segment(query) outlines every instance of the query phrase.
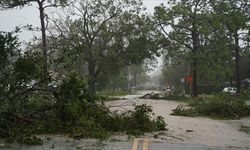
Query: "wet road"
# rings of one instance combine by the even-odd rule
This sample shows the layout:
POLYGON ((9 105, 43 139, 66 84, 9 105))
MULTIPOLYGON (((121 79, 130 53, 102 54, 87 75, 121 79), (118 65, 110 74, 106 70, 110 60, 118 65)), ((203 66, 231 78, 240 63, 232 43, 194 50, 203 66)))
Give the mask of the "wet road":
MULTIPOLYGON (((55 136, 45 135, 43 137, 45 141, 43 145, 39 146, 33 146, 19 145, 13 144, 9 146, 3 145, 0 140, 0 150, 250 150, 250 148, 243 145, 238 144, 227 144, 227 146, 209 146, 201 144, 194 140, 189 141, 180 139, 184 137, 181 137, 174 136, 170 134, 162 135, 158 138, 154 138, 154 134, 149 134, 144 137, 136 138, 131 137, 123 135, 113 136, 106 141, 102 141, 95 139, 87 139, 75 140, 71 138, 68 138, 62 135, 55 136), (236 147, 235 145, 239 145, 241 146, 236 147), (234 145, 234 146, 230 146, 230 145, 234 145)), ((131 104, 131 107, 138 99, 138 95, 129 95, 124 97, 126 99, 125 102, 131 104)), ((240 124, 244 123, 244 124, 249 122, 249 119, 242 119, 240 124)), ((218 142, 222 142, 227 136, 223 135, 223 139, 220 138, 218 142)), ((230 121, 233 125, 239 123, 238 119, 234 122, 230 121)), ((234 133, 230 136, 236 137, 235 141, 238 140, 234 133)), ((207 135, 205 140, 208 140, 207 135)), ((192 118, 185 118, 190 120, 192 118)), ((210 123, 213 120, 209 120, 210 123)), ((168 124, 169 123, 169 117, 168 119, 168 124)), ((187 131, 185 130, 183 134, 187 131)), ((114 105, 114 102, 111 103, 114 105)), ((168 105, 171 103, 167 103, 168 105)), ((194 134, 189 133, 192 135, 194 134)), ((145 101, 147 100, 142 100, 145 101)), ((184 121, 186 120, 181 120, 184 121)))
POLYGON ((135 138, 137 139, 134 139, 132 144, 131 146, 131 150, 238 150, 236 149, 242 150, 247 149, 249 150, 249 148, 245 147, 225 147, 224 148, 208 146, 204 145, 193 144, 181 143, 170 143, 166 141, 165 142, 153 141, 149 141, 151 140, 147 138, 139 139, 135 138))
POLYGON ((1 150, 246 150, 250 148, 244 147, 226 147, 222 148, 196 144, 180 143, 171 142, 167 141, 161 141, 153 139, 145 138, 137 138, 130 140, 119 141, 118 139, 116 140, 102 141, 94 139, 73 140, 73 139, 62 137, 64 136, 60 136, 58 137, 54 137, 40 146, 36 146, 14 145, 10 145, 12 146, 8 148, 6 147, 0 147, 1 150))

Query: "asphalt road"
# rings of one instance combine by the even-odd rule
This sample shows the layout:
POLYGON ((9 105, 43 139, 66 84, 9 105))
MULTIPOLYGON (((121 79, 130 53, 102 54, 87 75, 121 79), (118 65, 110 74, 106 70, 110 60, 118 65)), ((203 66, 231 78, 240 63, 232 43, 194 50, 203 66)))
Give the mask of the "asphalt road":
MULTIPOLYGON (((3 144, 0 139, 0 150, 250 150, 250 147, 233 147, 235 146, 218 147, 203 145, 196 143, 192 143, 176 139, 166 139, 162 140, 159 138, 155 139, 153 134, 147 137, 136 138, 134 139, 130 137, 123 135, 116 137, 112 137, 106 141, 102 141, 95 139, 87 139, 75 140, 71 138, 68 138, 62 135, 61 137, 60 135, 56 136, 44 135, 44 144, 39 146, 34 146, 20 145, 16 144, 8 145, 3 144)), ((132 95, 134 96, 128 96, 124 98, 131 99, 135 99, 139 96, 132 95)), ((240 123, 248 123, 249 119, 244 120, 240 123)), ((238 123, 238 121, 230 121, 233 125, 238 123)), ((247 102, 250 104, 250 101, 247 102)))
POLYGON ((10 145, 10 147, 0 147, 1 150, 246 150, 250 148, 238 147, 226 147, 222 148, 218 147, 214 147, 203 145, 194 144, 180 143, 174 143, 166 141, 160 141, 152 139, 144 138, 137 138, 130 140, 121 141, 117 140, 117 141, 112 140, 106 141, 101 141, 93 139, 89 139, 75 140, 61 136, 57 137, 54 137, 40 146, 36 146, 14 145, 10 145))

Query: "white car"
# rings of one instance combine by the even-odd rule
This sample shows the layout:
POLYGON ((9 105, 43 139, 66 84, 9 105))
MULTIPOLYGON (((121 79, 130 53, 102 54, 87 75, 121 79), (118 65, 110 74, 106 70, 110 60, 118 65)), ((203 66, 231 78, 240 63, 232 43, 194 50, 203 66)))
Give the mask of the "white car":
POLYGON ((222 92, 234 94, 237 92, 237 88, 233 87, 225 87, 222 92))

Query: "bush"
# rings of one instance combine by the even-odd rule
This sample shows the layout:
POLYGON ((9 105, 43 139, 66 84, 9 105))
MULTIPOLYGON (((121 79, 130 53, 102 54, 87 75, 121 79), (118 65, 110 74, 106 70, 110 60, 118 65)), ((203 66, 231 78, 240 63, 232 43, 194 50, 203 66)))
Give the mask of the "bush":
POLYGON ((103 127, 102 126, 102 125, 97 123, 94 119, 95 118, 88 117, 84 117, 84 116, 79 119, 78 123, 71 127, 69 132, 71 137, 76 138, 96 138, 103 139, 107 138, 109 134, 108 134, 107 130, 103 127))
POLYGON ((154 121, 155 126, 157 131, 160 130, 161 131, 166 130, 166 124, 163 117, 161 116, 157 116, 157 117, 154 121))
POLYGON ((241 131, 246 132, 244 133, 250 134, 250 126, 241 125, 240 130, 241 131))
POLYGON ((10 143, 16 142, 21 144, 34 145, 41 145, 43 144, 43 140, 33 135, 32 136, 33 130, 33 128, 34 126, 26 124, 19 123, 21 124, 17 125, 12 128, 12 132, 5 140, 5 142, 10 143))
POLYGON ((57 110, 62 122, 65 122, 66 126, 72 126, 68 132, 71 133, 76 134, 82 137, 86 137, 105 138, 105 133, 112 132, 126 132, 130 134, 143 134, 144 132, 148 132, 160 130, 164 130, 166 125, 162 117, 153 118, 152 107, 145 105, 140 105, 135 107, 134 111, 130 111, 119 114, 115 112, 111 112, 106 106, 94 103, 88 101, 88 96, 86 88, 84 83, 81 79, 74 76, 70 76, 69 79, 66 79, 61 86, 58 98, 58 102, 59 106, 57 110), (82 93, 79 91, 85 91, 82 93))
POLYGON ((221 94, 217 95, 213 98, 208 98, 204 100, 196 101, 193 102, 189 104, 189 107, 182 106, 178 106, 177 108, 173 110, 173 115, 190 116, 207 116, 215 118, 228 119, 239 119, 240 117, 244 117, 250 115, 250 107, 246 105, 245 101, 234 96, 229 95, 225 94, 221 94))
POLYGON ((89 98, 87 89, 84 80, 74 74, 70 74, 68 78, 64 79, 63 82, 59 88, 59 92, 56 95, 56 107, 57 115, 62 122, 62 123, 67 124, 74 124, 81 116, 84 110, 85 108, 86 110, 85 104, 88 98, 89 98))
POLYGON ((138 135, 143 133, 161 130, 165 129, 166 124, 163 117, 155 117, 153 113, 152 107, 145 105, 136 106, 134 110, 122 113, 112 112, 104 105, 98 104, 89 99, 89 95, 83 80, 75 75, 71 75, 65 79, 58 89, 60 89, 52 95, 42 92, 36 92, 18 97, 18 102, 22 102, 15 105, 18 107, 13 107, 7 103, 0 105, 0 129, 0 136, 10 142, 17 142, 23 144, 42 144, 42 140, 33 135, 42 134, 67 134, 74 138, 96 138, 103 139, 108 137, 113 132, 121 132, 138 135), (15 113, 8 113, 12 111, 15 113))
POLYGON ((166 124, 163 118, 163 117, 160 116, 154 117, 153 111, 151 106, 148 106, 144 104, 142 105, 137 105, 133 111, 131 111, 123 113, 120 115, 114 115, 116 116, 115 119, 112 120, 116 121, 120 121, 120 123, 116 123, 117 127, 113 127, 116 129, 118 129, 118 131, 124 131, 129 134, 138 135, 140 135, 146 132, 150 132, 162 130, 163 130, 167 129, 165 128, 166 124))
POLYGON ((179 105, 178 105, 176 109, 174 109, 172 114, 171 115, 183 116, 194 117, 199 115, 194 108, 189 108, 186 106, 182 104, 181 104, 179 105))

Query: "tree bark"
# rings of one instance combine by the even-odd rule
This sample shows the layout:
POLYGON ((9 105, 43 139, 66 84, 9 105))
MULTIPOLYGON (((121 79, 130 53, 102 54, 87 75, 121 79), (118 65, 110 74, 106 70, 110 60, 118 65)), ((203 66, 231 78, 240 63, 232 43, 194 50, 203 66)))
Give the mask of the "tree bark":
POLYGON ((45 20, 44 9, 43 5, 44 1, 42 0, 43 1, 38 0, 37 2, 39 6, 40 20, 41 25, 42 39, 42 45, 43 61, 43 79, 46 84, 47 80, 48 68, 47 59, 48 61, 47 54, 47 49, 46 34, 45 20))
POLYGON ((96 89, 95 84, 96 84, 96 80, 94 76, 95 75, 88 75, 90 76, 88 81, 89 93, 92 98, 96 93, 96 89))
POLYGON ((134 72, 134 85, 132 85, 136 87, 137 85, 137 74, 138 73, 134 72))
POLYGON ((129 65, 127 67, 127 90, 130 90, 131 88, 131 63, 129 63, 129 65))
POLYGON ((193 77, 192 84, 192 95, 193 97, 197 97, 198 96, 198 92, 197 81, 198 80, 197 77, 197 66, 198 68, 197 59, 198 43, 198 35, 196 31, 195 25, 193 25, 192 39, 193 45, 193 52, 192 50, 193 55, 194 59, 193 57, 192 68, 192 73, 193 77))
POLYGON ((192 89, 192 96, 197 97, 198 95, 197 80, 197 68, 196 70, 197 66, 197 60, 195 59, 193 63, 193 67, 192 72, 193 76, 192 89))
POLYGON ((91 61, 89 61, 88 69, 89 73, 88 86, 90 96, 93 97, 96 93, 96 84, 95 86, 96 82, 96 79, 95 66, 93 62, 91 61))
POLYGON ((239 50, 240 52, 239 43, 239 36, 237 32, 237 29, 234 34, 235 44, 235 67, 236 75, 236 79, 237 93, 240 93, 241 89, 241 80, 240 71, 240 67, 239 60, 240 62, 240 57, 239 50))

